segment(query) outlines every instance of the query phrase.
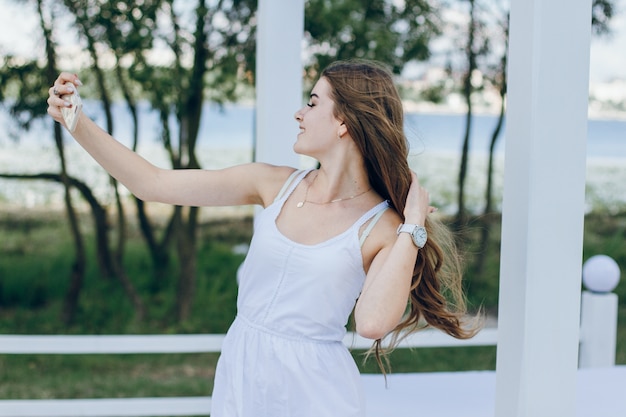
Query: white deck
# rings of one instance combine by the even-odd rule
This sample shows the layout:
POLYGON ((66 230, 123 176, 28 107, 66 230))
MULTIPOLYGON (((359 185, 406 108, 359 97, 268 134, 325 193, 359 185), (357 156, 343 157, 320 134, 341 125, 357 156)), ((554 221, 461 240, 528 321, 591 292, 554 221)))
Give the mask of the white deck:
MULTIPOLYGON (((494 417, 496 375, 494 371, 475 371, 471 372, 408 373, 388 375, 388 388, 381 374, 366 374, 362 376, 367 399, 368 417, 494 417)), ((624 417, 626 413, 626 365, 613 367, 581 369, 577 371, 576 413, 574 417, 624 417)), ((25 400, 10 400, 0 402, 0 416, 24 417, 49 416, 67 416, 68 405, 73 416, 122 416, 145 415, 146 409, 155 407, 154 399, 137 398, 110 400, 87 399, 81 400, 40 400, 36 402, 25 400)), ((157 399, 160 413, 150 415, 166 415, 174 409, 179 414, 185 412, 198 415, 210 409, 210 397, 166 398, 157 399)))
MULTIPOLYGON (((386 389, 382 375, 362 375, 368 400, 368 417, 494 417, 496 375, 494 371, 474 371, 472 372, 454 372, 393 374, 388 376, 388 387, 386 389)), ((579 369, 577 373, 576 415, 571 417, 626 417, 626 365, 607 368, 579 369)))

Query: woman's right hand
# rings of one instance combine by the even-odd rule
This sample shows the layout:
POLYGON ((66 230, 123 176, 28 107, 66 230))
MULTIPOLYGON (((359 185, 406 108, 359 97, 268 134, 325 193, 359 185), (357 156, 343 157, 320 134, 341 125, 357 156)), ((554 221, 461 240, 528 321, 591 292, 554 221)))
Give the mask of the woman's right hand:
POLYGON ((64 107, 68 108, 71 107, 71 103, 63 98, 63 96, 74 93, 75 91, 74 87, 70 85, 65 84, 69 82, 73 84, 77 87, 82 86, 82 83, 76 74, 66 73, 68 72, 62 72, 55 81, 53 86, 49 90, 49 96, 47 100, 48 106, 47 112, 54 120, 65 126, 64 119, 61 110, 64 107))

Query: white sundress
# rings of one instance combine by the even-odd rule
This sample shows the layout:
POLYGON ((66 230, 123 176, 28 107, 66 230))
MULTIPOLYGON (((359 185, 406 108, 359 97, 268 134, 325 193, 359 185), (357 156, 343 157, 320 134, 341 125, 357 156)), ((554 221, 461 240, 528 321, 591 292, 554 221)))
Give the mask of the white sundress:
POLYGON ((277 229, 276 220, 286 200, 309 171, 297 171, 297 176, 281 196, 257 216, 249 252, 239 274, 240 278, 236 317, 226 336, 216 370, 211 417, 365 417, 365 405, 358 368, 342 341, 346 333, 346 324, 364 283, 365 276, 360 245, 387 206, 387 202, 382 202, 368 211, 346 231, 319 244, 303 245, 288 239, 277 229), (368 220, 372 220, 360 240, 358 231, 368 220))

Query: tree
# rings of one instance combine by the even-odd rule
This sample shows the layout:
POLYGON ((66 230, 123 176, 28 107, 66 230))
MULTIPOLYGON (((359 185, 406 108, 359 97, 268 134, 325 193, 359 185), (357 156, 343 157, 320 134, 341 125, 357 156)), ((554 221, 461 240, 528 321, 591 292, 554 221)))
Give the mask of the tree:
MULTIPOLYGON (((245 57, 242 53, 249 44, 248 37, 252 32, 251 21, 253 14, 250 2, 199 1, 191 15, 193 20, 185 21, 185 14, 193 9, 181 9, 181 4, 173 1, 128 1, 95 5, 90 2, 67 0, 66 5, 75 16, 90 47, 93 65, 101 92, 105 91, 103 74, 98 69, 95 44, 102 46, 115 58, 114 74, 134 121, 134 148, 137 144, 138 120, 136 116, 136 100, 133 91, 138 91, 137 95, 148 98, 153 108, 159 112, 162 125, 161 138, 173 168, 180 169, 200 168, 195 149, 197 142, 202 110, 209 91, 214 102, 234 99, 240 67, 244 67, 245 57), (160 40, 171 53, 173 59, 168 63, 151 64, 145 57, 160 40), (158 13, 164 17, 160 27, 157 21, 158 13), (170 122, 172 115, 178 123, 173 127, 170 122)), ((161 243, 157 242, 152 224, 146 212, 144 203, 135 199, 140 225, 157 270, 168 264, 166 248, 172 240, 177 254, 178 267, 177 316, 181 321, 188 317, 192 305, 196 276, 196 229, 199 212, 198 207, 174 207, 161 243)))
MULTIPOLYGON (((164 125, 161 137, 175 168, 183 169, 199 167, 195 152, 201 112, 206 98, 220 102, 234 98, 237 80, 251 44, 249 40, 253 30, 251 1, 199 2, 195 10, 184 8, 185 3, 170 1, 149 1, 89 2, 78 0, 68 0, 45 3, 38 1, 47 47, 45 56, 48 68, 48 80, 35 60, 15 64, 6 56, 6 64, 0 74, 3 92, 16 86, 20 96, 11 106, 12 113, 21 115, 18 119, 26 129, 35 118, 45 115, 45 102, 41 94, 51 85, 59 71, 56 65, 55 32, 47 28, 55 26, 56 13, 62 13, 61 2, 75 17, 80 39, 86 47, 92 62, 91 70, 84 78, 94 77, 106 117, 108 131, 113 132, 114 126, 111 114, 111 98, 118 84, 131 112, 136 112, 136 97, 147 97, 160 114, 164 125), (146 58, 158 40, 173 52, 174 59, 169 63, 150 64, 146 58), (100 58, 114 55, 116 62, 113 72, 100 63, 100 58), (176 117, 177 136, 169 122, 170 116, 176 117), (164 18, 161 27, 155 23, 157 12, 164 18), (189 11, 196 16, 190 23, 185 20, 189 11), (42 20, 48 11, 48 21, 42 20)), ((198 208, 175 207, 162 241, 156 244, 153 227, 145 211, 143 202, 137 201, 141 226, 154 258, 157 271, 167 262, 167 245, 175 239, 180 266, 177 316, 182 320, 189 314, 195 279, 195 232, 198 216, 198 208)), ((65 174, 65 160, 59 149, 63 172, 59 175, 44 173, 29 175, 4 174, 5 178, 44 178, 65 183, 69 200, 69 187, 78 187, 92 206, 98 229, 98 258, 105 273, 117 276, 140 312, 142 304, 122 267, 124 214, 118 198, 118 243, 115 257, 109 253, 107 212, 85 184, 65 174)), ((75 310, 82 281, 82 274, 74 274, 67 305, 73 299, 73 307, 65 311, 75 310)), ((77 236, 77 252, 84 255, 78 227, 71 226, 77 236)), ((85 257, 81 256, 73 271, 84 271, 85 257)), ((54 124, 57 143, 62 146, 60 125, 54 124)), ((135 134, 138 130, 138 120, 135 116, 135 134)), ((67 210, 74 210, 68 199, 67 210)))
MULTIPOLYGON (((500 101, 499 112, 489 142, 489 155, 486 176, 485 203, 482 215, 481 239, 478 246, 473 268, 475 275, 482 276, 491 227, 491 215, 493 211, 493 188, 494 154, 497 142, 500 137, 505 117, 506 107, 508 38, 509 34, 509 13, 506 8, 494 9, 496 12, 491 19, 497 39, 492 40, 503 44, 500 50, 499 59, 495 65, 485 64, 481 70, 487 83, 499 93, 500 101)), ((592 6, 592 31, 597 37, 611 34, 609 24, 614 12, 613 0, 594 0, 592 6)), ((463 194, 459 191, 459 206, 458 219, 462 216, 462 206, 463 194)), ((464 90, 464 95, 467 101, 471 103, 472 90, 464 90)), ((472 68, 471 61, 471 53, 468 53, 468 67, 472 68)), ((472 109, 470 104, 466 117, 471 118, 472 109)), ((490 53, 490 49, 485 49, 484 54, 490 53)), ((463 186, 459 177, 459 187, 463 186)), ((466 130, 466 138, 470 132, 466 130)), ((466 152, 465 146, 462 151, 466 152)))
MULTIPOLYGON (((255 18, 256 0, 200 0, 195 3, 170 0, 122 0, 114 2, 77 0, 54 0, 46 3, 49 8, 73 16, 76 34, 85 53, 79 57, 89 61, 89 69, 81 69, 81 78, 102 103, 108 132, 115 133, 115 124, 110 112, 114 97, 122 97, 133 121, 133 148, 137 148, 139 128, 138 103, 143 99, 159 116, 161 125, 158 138, 169 156, 171 167, 177 169, 201 168, 196 153, 202 110, 207 101, 221 103, 235 99, 242 83, 254 83, 255 18)), ((335 2, 311 0, 307 2, 307 41, 311 59, 308 66, 311 77, 331 60, 355 57, 371 58, 388 62, 398 74, 407 61, 428 58, 428 42, 437 32, 438 19, 436 12, 427 0, 410 0, 400 3, 388 0, 369 2, 350 0, 335 2)), ((135 198, 139 223, 157 275, 168 266, 177 267, 177 298, 175 316, 184 321, 191 311, 196 279, 196 262, 197 252, 196 231, 199 219, 199 207, 172 207, 164 232, 159 236, 145 204, 135 198)), ((111 245, 106 209, 79 179, 67 178, 67 186, 79 189, 92 207, 97 228, 99 261, 106 273, 117 277, 133 300, 133 286, 123 270, 124 212, 115 182, 117 215, 117 245, 111 245)), ((63 180, 63 176, 42 173, 32 176, 57 181, 63 180)), ((41 94, 32 94, 31 99, 43 103, 41 94)), ((52 15, 48 24, 54 28, 56 15, 52 15)), ((156 290, 163 284, 157 279, 153 286, 156 290)), ((134 299, 137 310, 142 300, 134 299)), ((55 40, 56 32, 50 32, 51 39, 55 40)), ((52 82, 40 82, 39 88, 52 82)))
POLYGON ((308 0, 306 4, 305 35, 310 58, 307 64, 308 73, 311 78, 316 78, 319 71, 335 60, 355 58, 375 59, 390 65, 394 73, 399 73, 408 62, 415 60, 426 60, 430 55, 429 42, 440 33, 440 19, 435 2, 426 0, 408 0, 401 2, 382 0, 367 1, 361 0, 308 0))
MULTIPOLYGON (((16 118, 23 128, 28 128, 32 120, 45 114, 45 107, 38 98, 41 86, 51 85, 58 74, 57 63, 57 56, 55 52, 55 43, 52 37, 52 16, 48 15, 41 0, 37 0, 34 5, 38 16, 44 42, 45 67, 39 67, 35 61, 22 62, 10 56, 5 57, 5 61, 0 74, 0 98, 4 100, 5 96, 5 90, 17 82, 20 86, 17 96, 10 107, 10 111, 16 118)), ((75 316, 81 289, 84 281, 86 265, 86 257, 84 241, 80 229, 77 214, 72 204, 71 187, 71 181, 68 175, 63 143, 61 127, 56 125, 53 132, 54 141, 60 164, 60 173, 55 178, 63 185, 65 210, 69 222, 71 235, 74 243, 74 259, 71 267, 69 279, 70 283, 66 294, 62 311, 62 318, 65 323, 71 323, 75 316)))
MULTIPOLYGON (((465 186, 469 163, 469 152, 471 148, 471 128, 474 109, 473 102, 475 93, 490 88, 498 92, 501 98, 500 113, 492 134, 490 144, 490 161, 488 166, 485 211, 489 213, 492 209, 492 194, 493 152, 501 131, 504 118, 506 95, 506 55, 508 51, 508 7, 503 2, 492 0, 463 0, 450 3, 450 10, 465 14, 466 29, 452 23, 445 23, 444 29, 456 39, 457 43, 453 44, 456 49, 445 52, 449 55, 449 73, 453 78, 457 76, 454 89, 460 91, 466 104, 465 123, 463 134, 458 180, 457 209, 455 224, 461 227, 466 223, 468 214, 465 205, 465 186)), ((595 34, 601 35, 610 33, 609 23, 614 11, 613 0, 593 0, 592 27, 595 34)))

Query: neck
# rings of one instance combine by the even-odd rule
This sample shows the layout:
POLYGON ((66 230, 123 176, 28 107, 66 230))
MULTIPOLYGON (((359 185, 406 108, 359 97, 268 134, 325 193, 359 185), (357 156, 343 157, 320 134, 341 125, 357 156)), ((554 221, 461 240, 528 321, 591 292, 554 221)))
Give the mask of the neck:
POLYGON ((315 177, 309 182, 309 196, 314 200, 320 202, 329 202, 339 200, 346 200, 364 194, 371 189, 366 173, 362 172, 339 171, 333 172, 320 168, 321 169, 314 173, 315 177))

